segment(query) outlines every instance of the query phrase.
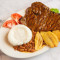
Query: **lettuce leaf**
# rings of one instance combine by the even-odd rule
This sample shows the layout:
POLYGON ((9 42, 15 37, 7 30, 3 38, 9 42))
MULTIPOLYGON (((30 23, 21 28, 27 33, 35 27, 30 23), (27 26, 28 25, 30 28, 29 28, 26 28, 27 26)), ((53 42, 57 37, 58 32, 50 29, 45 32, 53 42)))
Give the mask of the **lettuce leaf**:
POLYGON ((59 9, 55 8, 51 8, 50 10, 56 13, 59 13, 59 9))

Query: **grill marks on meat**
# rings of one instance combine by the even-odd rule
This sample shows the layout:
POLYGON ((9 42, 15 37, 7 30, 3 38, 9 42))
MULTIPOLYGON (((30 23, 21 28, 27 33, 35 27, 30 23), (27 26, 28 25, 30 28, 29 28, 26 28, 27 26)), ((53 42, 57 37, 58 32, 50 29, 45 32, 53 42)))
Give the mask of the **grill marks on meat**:
MULTIPOLYGON (((60 14, 55 13, 51 11, 50 10, 49 8, 40 2, 36 2, 32 3, 31 7, 27 8, 26 11, 25 16, 21 18, 23 19, 19 20, 22 21, 20 22, 27 26, 32 30, 33 35, 31 41, 25 44, 18 46, 14 46, 14 49, 22 52, 34 52, 35 50, 35 42, 34 38, 35 40, 36 31, 48 31, 52 30, 50 31, 55 30, 60 30, 60 14)), ((43 44, 45 44, 44 42, 43 44)))
POLYGON ((36 2, 32 3, 31 7, 27 8, 26 11, 24 18, 25 18, 26 22, 25 21, 26 24, 31 30, 36 31, 43 31, 56 30, 60 30, 60 14, 52 12, 51 10, 50 12, 50 9, 42 3, 40 2, 36 2))

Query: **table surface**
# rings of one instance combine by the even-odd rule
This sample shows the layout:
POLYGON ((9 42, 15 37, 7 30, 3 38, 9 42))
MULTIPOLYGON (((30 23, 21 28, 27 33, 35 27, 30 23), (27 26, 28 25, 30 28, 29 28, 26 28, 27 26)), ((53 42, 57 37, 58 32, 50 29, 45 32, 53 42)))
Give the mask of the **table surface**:
MULTIPOLYGON (((6 20, 11 14, 19 11, 26 8, 31 5, 32 2, 38 1, 42 2, 48 6, 48 7, 53 8, 58 8, 60 11, 60 0, 0 0, 0 20, 6 20)), ((0 60, 60 60, 59 56, 60 58, 60 43, 59 46, 55 48, 53 48, 42 54, 31 58, 24 59, 20 59, 12 58, 8 56, 7 56, 3 53, 0 51, 0 60)), ((0 27, 2 23, 0 21, 0 27)), ((2 47, 3 47, 3 46, 2 45, 2 47)))

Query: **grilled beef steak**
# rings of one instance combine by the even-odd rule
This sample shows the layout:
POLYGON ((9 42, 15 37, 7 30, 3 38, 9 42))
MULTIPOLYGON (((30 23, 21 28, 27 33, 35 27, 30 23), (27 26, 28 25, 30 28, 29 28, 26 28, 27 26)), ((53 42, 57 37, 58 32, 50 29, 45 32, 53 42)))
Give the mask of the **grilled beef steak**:
POLYGON ((26 11, 25 15, 21 21, 25 21, 24 22, 31 30, 38 31, 49 31, 52 30, 50 31, 55 30, 60 30, 60 14, 52 12, 51 10, 50 12, 50 9, 42 3, 40 2, 35 2, 33 3, 32 3, 31 7, 27 8, 26 11))

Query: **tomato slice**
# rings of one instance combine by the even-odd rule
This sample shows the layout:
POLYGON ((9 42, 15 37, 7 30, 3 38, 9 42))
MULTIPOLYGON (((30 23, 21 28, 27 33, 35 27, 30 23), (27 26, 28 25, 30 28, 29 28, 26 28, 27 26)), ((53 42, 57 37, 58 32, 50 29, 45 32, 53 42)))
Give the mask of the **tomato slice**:
POLYGON ((21 14, 15 13, 11 15, 11 18, 17 22, 19 24, 20 24, 22 23, 18 20, 23 16, 19 15, 21 14))
POLYGON ((6 21, 3 25, 3 27, 10 28, 11 28, 15 25, 17 25, 16 21, 14 20, 10 20, 6 21))

